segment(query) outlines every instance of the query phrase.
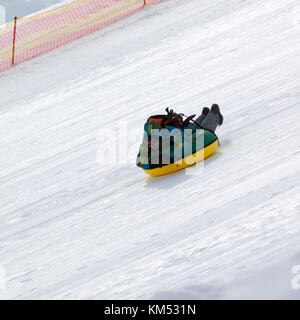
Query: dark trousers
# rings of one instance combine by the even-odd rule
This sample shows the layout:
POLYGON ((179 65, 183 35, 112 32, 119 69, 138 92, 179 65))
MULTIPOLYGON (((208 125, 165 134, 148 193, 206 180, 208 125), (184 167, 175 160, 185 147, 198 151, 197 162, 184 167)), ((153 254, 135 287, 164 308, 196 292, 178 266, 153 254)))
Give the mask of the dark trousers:
POLYGON ((219 115, 215 113, 210 110, 206 116, 204 116, 202 115, 197 118, 195 122, 201 126, 204 129, 208 130, 212 132, 215 132, 219 122, 219 115))

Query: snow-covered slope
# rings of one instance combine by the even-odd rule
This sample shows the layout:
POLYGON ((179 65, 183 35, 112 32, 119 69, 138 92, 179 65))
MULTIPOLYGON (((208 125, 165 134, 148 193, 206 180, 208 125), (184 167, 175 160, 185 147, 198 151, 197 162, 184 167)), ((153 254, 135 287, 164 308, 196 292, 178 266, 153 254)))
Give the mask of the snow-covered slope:
MULTIPOLYGON (((292 289, 292 267, 300 263, 300 138, 300 30, 296 22, 297 0, 279 0, 168 0, 84 39, 0 74, 0 202, 0 264, 6 269, 6 289, 0 289, 0 298, 100 298, 104 299, 193 298, 300 298, 300 292, 292 289), (134 163, 145 119, 151 114, 160 113, 168 106, 186 114, 194 114, 214 102, 220 103, 225 118, 224 125, 217 130, 222 145, 218 153, 207 161, 201 175, 188 175, 184 172, 157 179, 148 178, 134 163), (104 165, 97 161, 105 146, 101 135, 110 129, 118 128, 120 120, 127 123, 129 136, 127 165, 104 165)), ((122 130, 113 142, 124 139, 122 130)))

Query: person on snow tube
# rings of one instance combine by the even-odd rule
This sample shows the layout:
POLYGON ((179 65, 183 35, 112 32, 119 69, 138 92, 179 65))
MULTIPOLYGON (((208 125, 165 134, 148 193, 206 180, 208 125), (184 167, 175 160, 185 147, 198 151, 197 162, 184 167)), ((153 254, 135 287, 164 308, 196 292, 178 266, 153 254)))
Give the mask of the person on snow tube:
POLYGON ((178 158, 182 158, 186 155, 193 154, 198 151, 199 146, 196 142, 200 137, 204 137, 203 143, 205 147, 217 140, 218 141, 215 131, 218 126, 222 125, 223 121, 223 117, 217 104, 213 104, 210 110, 206 107, 202 109, 202 114, 195 120, 196 115, 189 116, 184 119, 181 113, 176 113, 172 110, 166 109, 168 115, 157 115, 149 117, 144 127, 144 137, 143 142, 140 147, 139 153, 137 157, 137 165, 145 170, 153 169, 168 164, 162 159, 165 157, 170 159, 170 163, 174 163, 174 160, 178 158), (160 133, 167 134, 168 130, 170 132, 177 128, 174 136, 170 138, 160 140, 160 133), (156 160, 154 163, 151 155, 156 155, 156 160), (164 143, 167 143, 167 148, 164 147, 164 143), (156 129, 156 133, 152 134, 154 129, 156 129), (163 133, 162 129, 167 130, 163 133), (186 131, 185 129, 191 129, 186 131), (202 130, 204 130, 204 136, 202 130))

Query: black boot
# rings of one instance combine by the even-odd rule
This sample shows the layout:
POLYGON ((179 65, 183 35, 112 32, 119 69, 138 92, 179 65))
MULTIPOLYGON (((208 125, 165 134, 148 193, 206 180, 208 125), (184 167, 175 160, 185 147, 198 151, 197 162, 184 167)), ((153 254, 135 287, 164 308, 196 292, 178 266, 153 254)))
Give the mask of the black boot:
POLYGON ((201 126, 201 122, 205 119, 210 110, 208 109, 210 108, 204 107, 202 111, 202 113, 195 121, 197 124, 201 126))
POLYGON ((217 114, 219 119, 218 124, 221 126, 223 123, 223 116, 220 111, 219 105, 215 104, 213 104, 211 108, 211 111, 216 114, 217 114))

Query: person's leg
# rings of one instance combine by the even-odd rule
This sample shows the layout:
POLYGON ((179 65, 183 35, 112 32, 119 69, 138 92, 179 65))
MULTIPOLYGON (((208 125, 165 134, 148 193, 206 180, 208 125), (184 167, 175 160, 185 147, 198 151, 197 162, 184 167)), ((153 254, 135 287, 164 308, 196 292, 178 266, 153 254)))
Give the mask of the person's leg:
POLYGON ((216 132, 215 131, 217 127, 219 122, 219 118, 218 114, 215 113, 210 110, 209 111, 207 115, 204 120, 200 123, 200 126, 204 129, 208 130, 212 132, 216 132))
POLYGON ((205 118, 201 120, 202 121, 198 124, 204 129, 206 129, 210 131, 215 132, 216 129, 218 125, 222 125, 223 121, 223 117, 220 111, 220 109, 218 105, 217 104, 213 104, 210 111, 208 108, 208 112, 205 118))
POLYGON ((199 125, 201 125, 201 123, 205 118, 209 112, 210 111, 209 108, 205 107, 204 107, 202 111, 202 114, 194 121, 199 125))
POLYGON ((223 123, 223 117, 220 111, 219 105, 215 104, 213 104, 211 108, 211 111, 217 114, 218 114, 219 119, 219 123, 217 123, 221 126, 223 123))

